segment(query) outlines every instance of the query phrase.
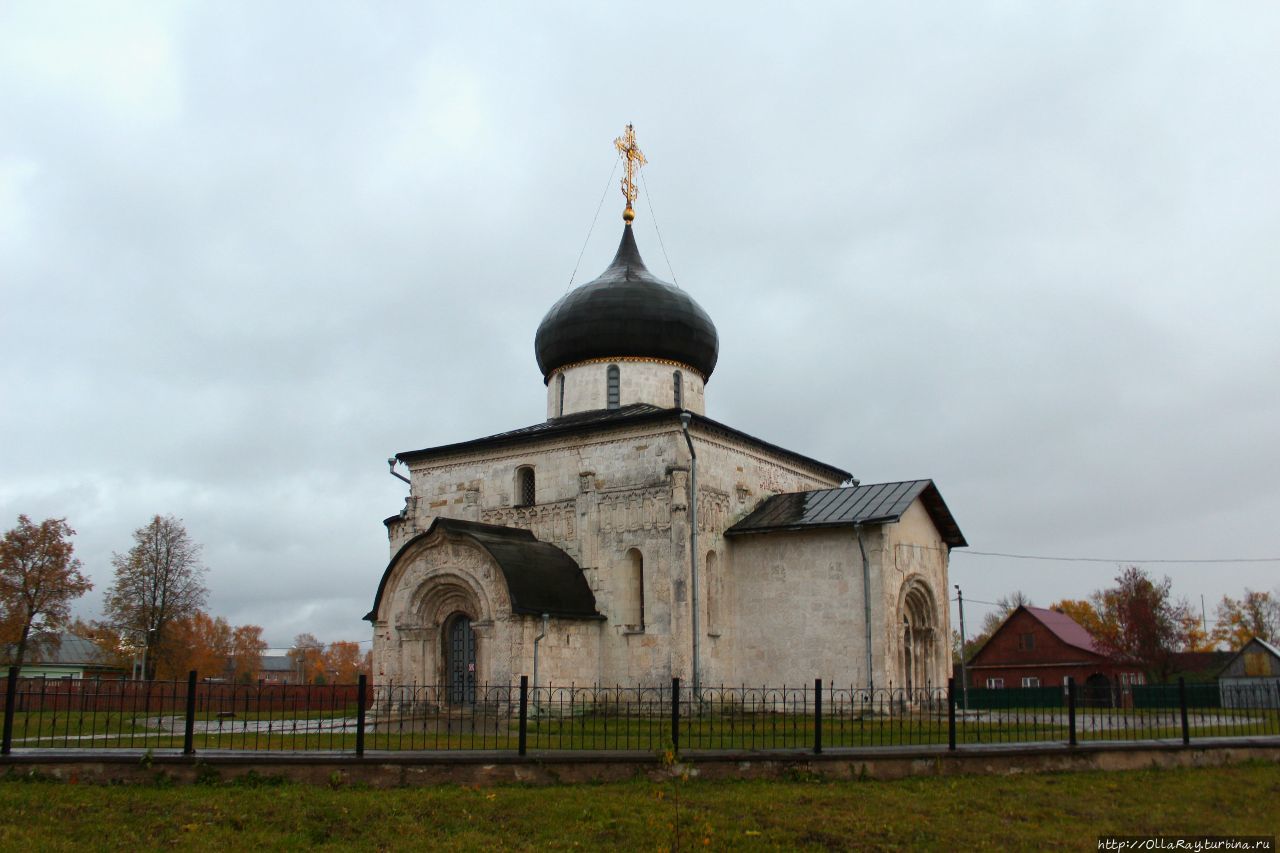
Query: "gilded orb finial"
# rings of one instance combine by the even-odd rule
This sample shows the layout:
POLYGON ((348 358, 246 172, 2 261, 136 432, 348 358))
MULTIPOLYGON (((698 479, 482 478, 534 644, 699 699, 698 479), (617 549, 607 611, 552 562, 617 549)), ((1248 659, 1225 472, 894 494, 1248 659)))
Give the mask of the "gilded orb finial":
POLYGON ((614 143, 619 153, 626 161, 626 172, 621 182, 622 191, 626 201, 623 217, 624 221, 629 224, 635 219, 633 204, 637 196, 636 177, 639 168, 648 162, 636 144, 634 126, 629 123, 626 127, 623 135, 615 139, 614 143))

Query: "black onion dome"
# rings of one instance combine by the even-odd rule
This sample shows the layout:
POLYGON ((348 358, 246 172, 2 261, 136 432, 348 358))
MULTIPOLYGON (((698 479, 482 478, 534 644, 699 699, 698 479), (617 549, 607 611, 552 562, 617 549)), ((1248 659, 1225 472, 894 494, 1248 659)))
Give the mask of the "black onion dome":
POLYGON ((539 325, 535 340, 536 359, 545 379, 557 368, 596 358, 635 357, 671 360, 690 366, 708 379, 718 359, 718 334, 709 316, 687 293, 654 277, 646 268, 638 252, 631 226, 627 223, 616 256, 602 275, 564 295, 548 312, 539 325))

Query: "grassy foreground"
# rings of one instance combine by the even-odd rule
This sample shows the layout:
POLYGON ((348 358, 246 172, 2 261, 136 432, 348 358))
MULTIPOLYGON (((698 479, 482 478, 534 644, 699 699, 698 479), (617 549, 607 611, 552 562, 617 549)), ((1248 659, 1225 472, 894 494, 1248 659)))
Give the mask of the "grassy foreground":
POLYGON ((295 849, 301 847, 380 850, 589 849, 743 849, 1094 849, 1098 834, 1280 834, 1280 764, 1256 763, 1227 768, 985 777, 917 778, 891 782, 862 781, 704 782, 696 780, 551 787, 332 789, 289 784, 211 784, 186 787, 93 787, 10 780, 0 782, 0 849, 295 849))

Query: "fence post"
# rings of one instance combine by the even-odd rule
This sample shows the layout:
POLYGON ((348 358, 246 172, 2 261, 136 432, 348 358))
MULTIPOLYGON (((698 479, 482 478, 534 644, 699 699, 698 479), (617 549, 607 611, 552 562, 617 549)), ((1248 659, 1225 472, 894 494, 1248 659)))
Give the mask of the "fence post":
POLYGON ((185 721, 183 755, 191 755, 195 754, 194 743, 194 728, 196 705, 196 694, 197 670, 191 670, 188 675, 187 686, 185 721))
POLYGON ((527 726, 528 692, 529 677, 525 675, 520 676, 519 699, 518 746, 518 755, 525 756, 527 751, 527 726))
POLYGON ((1190 742, 1189 734, 1188 711, 1185 678, 1179 676, 1178 683, 1178 687, 1181 721, 1182 741, 1184 746, 1188 746, 1190 742))
POLYGON ((18 666, 10 666, 8 672, 8 676, 6 688, 6 701, 3 719, 2 737, 0 737, 0 754, 7 755, 11 752, 18 674, 18 666))
POLYGON ((814 702, 814 743, 813 750, 816 755, 822 753, 822 678, 815 679, 814 688, 815 701, 814 702))
POLYGON ((679 750, 680 695, 680 679, 676 676, 672 681, 671 729, 671 737, 673 752, 678 754, 679 750))
POLYGON ((367 675, 362 673, 358 675, 357 692, 357 704, 356 757, 363 757, 365 748, 366 707, 367 703, 367 675))
POLYGON ((956 724, 955 677, 949 677, 947 689, 948 715, 948 747, 949 751, 955 751, 957 747, 956 724))
POLYGON ((1076 683, 1073 677, 1067 677, 1067 690, 1069 725, 1069 746, 1078 746, 1077 727, 1076 704, 1077 699, 1076 690, 1076 683))

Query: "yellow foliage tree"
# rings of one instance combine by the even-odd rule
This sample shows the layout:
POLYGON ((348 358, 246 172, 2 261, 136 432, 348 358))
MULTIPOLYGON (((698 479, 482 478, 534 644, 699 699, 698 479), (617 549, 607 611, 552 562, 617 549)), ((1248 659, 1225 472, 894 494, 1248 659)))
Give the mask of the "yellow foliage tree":
POLYGON ((1269 592, 1246 589, 1245 596, 1238 600, 1225 595, 1215 610, 1216 625, 1211 637, 1216 641, 1225 644, 1229 650, 1237 650, 1254 637, 1270 642, 1280 641, 1280 602, 1269 592))
POLYGON ((330 683, 339 684, 349 684, 356 683, 363 667, 359 646, 356 642, 344 641, 337 641, 330 644, 325 652, 323 664, 326 676, 330 683))

